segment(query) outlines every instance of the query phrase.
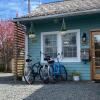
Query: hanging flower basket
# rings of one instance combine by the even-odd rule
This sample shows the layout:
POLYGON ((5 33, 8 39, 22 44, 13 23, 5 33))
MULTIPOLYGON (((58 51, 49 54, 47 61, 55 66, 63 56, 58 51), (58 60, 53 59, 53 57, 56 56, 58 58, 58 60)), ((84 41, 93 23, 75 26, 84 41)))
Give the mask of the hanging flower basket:
POLYGON ((29 34, 29 38, 35 38, 37 36, 34 34, 29 34))
POLYGON ((34 39, 36 36, 34 26, 32 22, 31 22, 29 34, 29 38, 30 38, 34 39))
POLYGON ((66 24, 64 18, 63 19, 61 29, 61 31, 66 31, 67 29, 66 24))

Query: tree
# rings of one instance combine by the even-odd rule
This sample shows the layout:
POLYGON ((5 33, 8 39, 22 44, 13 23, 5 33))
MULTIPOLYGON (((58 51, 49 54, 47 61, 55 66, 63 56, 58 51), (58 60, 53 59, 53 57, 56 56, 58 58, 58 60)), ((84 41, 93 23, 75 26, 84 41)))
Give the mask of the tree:
POLYGON ((4 62, 5 71, 7 71, 9 67, 9 63, 13 55, 13 47, 14 33, 14 23, 10 20, 5 21, 1 20, 0 21, 0 55, 2 58, 3 64, 4 62))

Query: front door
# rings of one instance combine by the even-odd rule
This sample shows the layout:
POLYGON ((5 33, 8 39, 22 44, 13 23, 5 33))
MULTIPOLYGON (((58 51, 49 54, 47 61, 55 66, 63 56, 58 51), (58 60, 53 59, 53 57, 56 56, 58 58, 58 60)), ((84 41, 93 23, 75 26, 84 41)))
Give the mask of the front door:
POLYGON ((91 68, 92 72, 92 79, 95 80, 100 80, 100 31, 92 31, 91 34, 91 62, 92 70, 91 68))

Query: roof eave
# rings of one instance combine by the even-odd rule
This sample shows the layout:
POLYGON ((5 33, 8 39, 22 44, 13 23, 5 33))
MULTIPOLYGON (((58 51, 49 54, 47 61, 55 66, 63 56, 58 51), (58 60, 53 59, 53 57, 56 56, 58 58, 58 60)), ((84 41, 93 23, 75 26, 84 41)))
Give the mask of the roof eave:
POLYGON ((57 14, 44 16, 40 16, 34 17, 35 16, 30 17, 20 18, 14 18, 13 21, 16 22, 30 21, 33 20, 33 21, 36 20, 48 19, 53 18, 57 18, 64 17, 75 16, 82 15, 91 14, 100 13, 100 9, 95 9, 91 10, 81 11, 68 13, 57 14))

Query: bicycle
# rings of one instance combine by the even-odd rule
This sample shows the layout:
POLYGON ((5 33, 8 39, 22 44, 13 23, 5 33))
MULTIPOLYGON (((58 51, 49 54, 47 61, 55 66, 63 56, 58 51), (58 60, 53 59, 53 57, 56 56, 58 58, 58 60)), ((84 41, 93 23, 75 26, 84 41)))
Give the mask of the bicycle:
MULTIPOLYGON (((42 69, 46 69, 44 68, 48 67, 47 70, 48 68, 48 73, 49 81, 52 80, 54 82, 59 80, 66 81, 67 79, 67 71, 64 65, 60 63, 58 57, 57 58, 57 62, 55 62, 55 60, 51 58, 51 57, 46 54, 42 53, 42 54, 46 55, 45 56, 44 60, 47 61, 47 66, 42 69)), ((59 55, 60 54, 56 55, 59 56, 59 55)), ((43 71, 43 73, 44 73, 44 72, 43 71)))
POLYGON ((42 70, 43 66, 41 65, 40 61, 37 62, 33 64, 31 63, 32 61, 29 57, 28 59, 26 59, 27 64, 28 62, 28 66, 27 66, 25 71, 24 72, 24 78, 26 82, 26 83, 31 84, 33 84, 35 80, 35 79, 38 75, 42 81, 43 79, 43 77, 41 76, 43 76, 41 72, 42 72, 42 70))

